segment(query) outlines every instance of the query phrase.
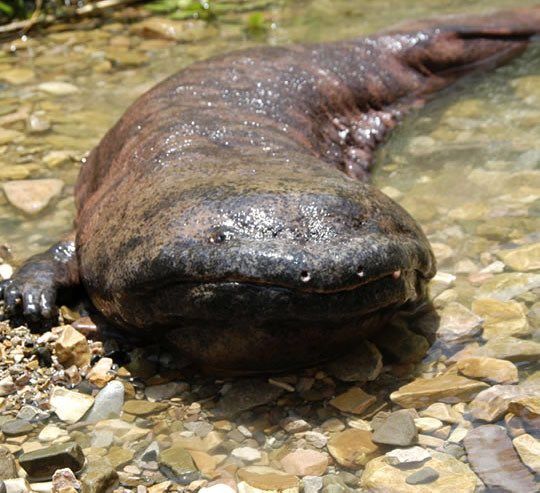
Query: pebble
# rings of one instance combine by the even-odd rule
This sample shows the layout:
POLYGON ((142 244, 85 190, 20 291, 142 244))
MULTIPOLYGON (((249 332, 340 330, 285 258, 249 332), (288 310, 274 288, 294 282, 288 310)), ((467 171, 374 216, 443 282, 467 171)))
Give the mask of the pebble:
POLYGON ((281 465, 284 471, 297 476, 321 476, 326 472, 329 462, 327 454, 309 449, 297 449, 281 459, 281 465))
POLYGON ((91 357, 90 349, 86 337, 69 325, 63 326, 63 328, 55 344, 55 351, 59 362, 66 368, 73 365, 80 367, 89 365, 91 357))
POLYGON ((49 480, 57 469, 68 468, 76 472, 81 470, 85 462, 85 457, 80 447, 75 443, 70 442, 63 444, 53 445, 31 452, 22 454, 19 458, 19 463, 31 478, 38 480, 49 480))
POLYGON ((130 400, 125 402, 123 409, 126 412, 138 416, 146 416, 160 412, 167 408, 167 405, 163 403, 144 401, 146 400, 130 400))
POLYGON ((0 480, 16 478, 18 475, 16 461, 14 456, 5 446, 0 446, 0 480))
POLYGON ((518 369, 512 362, 495 358, 483 357, 471 357, 457 361, 457 367, 460 373, 466 377, 477 378, 500 384, 513 384, 518 382, 518 369))
POLYGON ((401 446, 409 446, 416 442, 417 436, 417 431, 414 420, 410 412, 406 410, 401 410, 390 414, 375 430, 373 434, 373 441, 381 444, 401 446))
POLYGON ((4 80, 4 81, 14 85, 20 85, 28 83, 33 81, 35 76, 33 70, 25 68, 13 68, 11 69, 3 69, 0 73, 0 80, 4 80))
POLYGON ((114 375, 110 372, 113 364, 113 359, 104 357, 99 360, 91 369, 88 373, 86 377, 88 381, 94 385, 99 388, 103 388, 106 384, 114 378, 114 375))
MULTIPOLYGON (((428 462, 429 466, 420 465, 417 469, 406 468, 402 469, 391 465, 386 462, 386 457, 381 457, 374 459, 367 464, 361 479, 361 486, 371 493, 387 493, 391 492, 402 493, 446 493, 454 491, 461 493, 472 493, 476 492, 477 478, 468 465, 461 462, 450 455, 434 451, 431 458, 428 462), (413 484, 406 479, 428 467, 435 472, 434 474, 429 471, 427 477, 433 478, 428 484, 416 481, 418 477, 413 476, 413 484), (437 478, 434 478, 436 472, 437 478)), ((422 472, 420 478, 424 477, 422 472)))
POLYGON ((442 310, 440 323, 437 332, 438 337, 445 341, 453 343, 460 343, 473 340, 481 331, 482 319, 474 313, 458 302, 451 302, 442 310))
POLYGON ((410 485, 428 484, 436 481, 439 477, 439 473, 431 467, 425 467, 413 473, 406 478, 406 483, 410 485))
POLYGON ((523 434, 513 439, 512 442, 523 463, 536 474, 540 474, 540 441, 531 435, 529 434, 523 434))
POLYGON ((432 455, 430 451, 418 446, 413 446, 413 447, 402 449, 395 449, 385 454, 386 462, 391 465, 396 466, 413 466, 417 467, 431 459, 432 455))
POLYGON ((45 442, 52 442, 56 440, 61 437, 67 436, 68 435, 67 431, 53 424, 48 424, 39 432, 38 436, 38 440, 45 442))
POLYGON ((260 490, 265 491, 270 491, 288 493, 298 493, 299 489, 299 481, 297 477, 291 474, 266 466, 249 466, 247 467, 238 469, 237 476, 239 481, 238 488, 238 493, 255 493, 260 490))
POLYGON ((245 462, 254 462, 260 460, 262 456, 260 451, 254 448, 250 447, 240 447, 232 450, 231 455, 232 456, 245 462))
POLYGON ((1 426, 1 430, 4 435, 8 437, 14 437, 22 435, 26 435, 32 432, 35 427, 30 423, 24 420, 18 419, 14 419, 4 422, 1 426))
POLYGON ((190 21, 190 22, 174 20, 163 17, 154 16, 137 23, 132 26, 132 31, 146 38, 158 38, 170 40, 178 42, 187 42, 200 40, 208 37, 216 32, 205 21, 190 21))
POLYGON ((318 493, 323 487, 323 479, 318 476, 303 476, 302 481, 303 493, 318 493))
POLYGON ((470 465, 487 487, 497 491, 524 492, 532 492, 537 490, 537 485, 531 472, 521 462, 504 428, 497 425, 483 425, 470 430, 464 440, 464 443, 470 465))
POLYGON ((495 385, 480 392, 469 404, 469 410, 474 418, 488 422, 498 421, 508 411, 509 404, 512 400, 525 394, 527 392, 518 386, 510 385, 495 385))
POLYGON ((55 198, 59 196, 64 186, 64 182, 59 179, 51 178, 49 179, 17 180, 10 181, 3 183, 2 187, 8 201, 12 206, 27 214, 32 215, 38 214, 46 208, 51 202, 55 198))
POLYGON ((312 427, 305 420, 298 418, 288 417, 281 421, 280 425, 286 432, 291 433, 298 433, 306 431, 312 427))
POLYGON ((375 397, 365 392, 361 389, 357 387, 352 387, 344 393, 337 396, 328 403, 343 412, 357 414, 361 414, 377 401, 375 397))
POLYGON ((172 479, 181 483, 182 484, 188 484, 199 477, 196 467, 189 452, 182 447, 178 446, 174 446, 160 453, 159 461, 161 468, 165 470, 167 475, 172 479))
POLYGON ((532 273, 520 273, 504 273, 496 275, 489 279, 480 286, 475 297, 479 299, 484 298, 490 298, 505 301, 510 300, 540 286, 540 274, 532 273))
POLYGON ((72 470, 68 468, 65 468, 56 470, 52 478, 52 493, 70 493, 78 491, 81 487, 81 483, 77 479, 74 474, 72 470))
POLYGON ((72 84, 64 82, 58 81, 52 81, 38 84, 38 89, 49 94, 58 96, 71 95, 79 92, 78 87, 72 84))
POLYGON ((2 397, 7 396, 15 392, 16 388, 12 378, 10 374, 0 380, 0 397, 2 397))
POLYGON ((186 385, 183 385, 176 382, 170 382, 165 384, 149 386, 145 388, 145 394, 148 400, 152 402, 158 402, 163 400, 167 400, 187 390, 186 385))
POLYGON ((477 353, 468 356, 482 356, 508 360, 513 362, 532 361, 540 357, 540 343, 533 340, 525 340, 510 336, 501 336, 490 339, 481 347, 474 352, 477 353))
POLYGON ((394 392, 390 395, 390 399, 394 402, 405 408, 422 408, 437 402, 450 403, 463 402, 467 402, 473 399, 475 395, 482 390, 488 388, 487 384, 449 373, 429 379, 418 378, 394 392))
POLYGON ((320 449, 326 446, 328 441, 328 437, 322 433, 314 431, 307 431, 304 435, 304 439, 311 445, 315 447, 320 449))
POLYGON ((49 403, 51 408, 62 421, 69 423, 75 423, 81 419, 92 406, 94 402, 94 398, 88 395, 78 392, 69 390, 62 387, 54 387, 51 393, 49 403))
POLYGON ((95 398, 93 405, 88 414, 85 420, 90 423, 94 423, 103 420, 120 417, 124 403, 124 395, 125 393, 124 386, 120 381, 114 380, 106 384, 104 388, 99 391, 95 398))
POLYGON ((417 429, 421 432, 425 433, 429 433, 435 431, 443 426, 443 422, 438 419, 429 417, 421 417, 413 420, 417 429))
POLYGON ((334 459, 340 464, 345 467, 353 469, 359 469, 374 457, 381 454, 378 445, 373 442, 371 431, 353 429, 349 429, 332 436, 328 443, 328 450, 334 459))
POLYGON ((501 250, 497 252, 497 256, 508 266, 513 270, 523 272, 536 270, 540 269, 540 243, 538 242, 511 249, 501 250))
POLYGON ((530 335, 530 329, 524 305, 513 300, 507 301, 503 301, 495 299, 480 299, 473 301, 472 310, 484 319, 483 328, 484 326, 483 339, 489 339, 500 336, 514 336, 518 337, 530 335))

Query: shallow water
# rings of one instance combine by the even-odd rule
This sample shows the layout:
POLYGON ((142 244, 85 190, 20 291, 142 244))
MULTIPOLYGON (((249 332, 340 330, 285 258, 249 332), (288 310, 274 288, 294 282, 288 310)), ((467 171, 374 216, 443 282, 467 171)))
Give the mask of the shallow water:
MULTIPOLYGON (((127 21, 112 20, 97 28, 45 33, 4 45, 0 57, 0 128, 19 131, 13 139, 0 144, 0 180, 50 177, 61 178, 67 184, 60 198, 37 217, 28 217, 18 212, 0 195, 0 242, 11 246, 14 264, 45 248, 70 229, 74 213, 72 187, 78 172, 79 162, 135 98, 159 80, 194 61, 221 52, 262 43, 277 44, 336 40, 369 33, 407 18, 427 17, 444 13, 481 11, 498 7, 516 6, 514 1, 351 1, 319 0, 308 2, 275 2, 265 12, 273 27, 266 34, 254 37, 245 34, 245 14, 229 14, 218 20, 204 39, 181 44, 142 38, 132 33, 127 21), (67 81, 78 89, 74 94, 55 96, 38 89, 39 83, 53 81, 67 81), (27 121, 31 114, 51 125, 47 131, 30 133, 27 121)), ((443 308, 455 300, 469 309, 478 298, 512 299, 520 303, 528 319, 515 335, 527 340, 539 340, 538 292, 531 277, 520 290, 519 274, 531 276, 538 264, 538 246, 540 226, 540 45, 535 45, 514 62, 487 75, 469 77, 409 116, 378 154, 374 182, 404 206, 423 226, 438 256, 439 270, 457 276, 436 299, 437 308, 443 308), (506 256, 510 250, 527 246, 517 258, 506 256), (509 296, 506 289, 515 289, 509 296)), ((453 354, 463 346, 435 342, 417 373, 429 374, 441 369, 439 358, 453 354)), ((520 358, 519 363, 520 381, 534 377, 537 382, 540 368, 535 358, 520 358)), ((472 338, 467 343, 482 344, 495 335, 472 338)))

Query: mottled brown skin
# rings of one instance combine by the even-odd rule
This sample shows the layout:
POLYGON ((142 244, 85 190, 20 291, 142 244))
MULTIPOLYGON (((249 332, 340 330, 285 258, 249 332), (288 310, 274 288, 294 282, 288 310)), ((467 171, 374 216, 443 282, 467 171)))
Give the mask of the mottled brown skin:
POLYGON ((76 237, 29 261, 4 289, 5 310, 14 316, 21 313, 31 320, 54 316, 56 289, 81 282, 98 310, 114 325, 131 332, 169 340, 188 356, 212 368, 248 371, 280 370, 310 364, 335 355, 381 326, 396 309, 424 301, 427 281, 435 274, 435 262, 427 240, 417 223, 397 204, 366 182, 374 150, 406 110, 473 69, 494 67, 521 53, 540 26, 540 7, 485 16, 412 23, 372 37, 321 45, 259 48, 228 54, 195 64, 162 82, 137 100, 91 153, 80 174, 76 189, 77 208, 76 237))

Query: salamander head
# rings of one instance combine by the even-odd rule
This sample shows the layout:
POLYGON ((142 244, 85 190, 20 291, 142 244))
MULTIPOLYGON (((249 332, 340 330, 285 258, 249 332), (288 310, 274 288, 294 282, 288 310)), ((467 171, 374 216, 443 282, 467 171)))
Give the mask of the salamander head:
MULTIPOLYGON (((123 262, 122 271, 113 270, 106 258, 94 257, 101 279, 95 282, 101 287, 112 280, 110 297, 93 299, 101 310, 119 323, 148 329, 179 330, 181 348, 203 359, 232 367, 249 368, 248 354, 255 355, 253 337, 267 348, 314 341, 304 357, 316 360, 335 342, 342 345, 380 324, 395 308, 424 296, 426 283, 434 274, 434 259, 425 236, 411 217, 397 204, 373 187, 347 178, 331 168, 311 169, 309 174, 288 169, 285 176, 279 176, 281 166, 271 171, 258 168, 257 172, 240 178, 238 169, 234 171, 234 180, 229 180, 226 173, 200 183, 195 180, 176 192, 174 186, 163 183, 159 191, 153 190, 152 209, 144 211, 145 193, 134 194, 131 206, 140 212, 137 229, 130 225, 121 231, 125 241, 119 242, 111 231, 106 251, 123 262), (234 348, 224 342, 215 350, 216 340, 223 335, 235 342, 234 348), (238 340, 251 341, 240 358, 233 357, 243 343, 238 340), (202 335, 206 330, 208 334, 207 346, 202 335), (219 353, 214 359, 207 351, 219 353)), ((286 362, 275 356, 275 349, 268 349, 273 355, 262 367, 284 367, 286 362)), ((304 363, 297 350, 293 366, 304 363)))

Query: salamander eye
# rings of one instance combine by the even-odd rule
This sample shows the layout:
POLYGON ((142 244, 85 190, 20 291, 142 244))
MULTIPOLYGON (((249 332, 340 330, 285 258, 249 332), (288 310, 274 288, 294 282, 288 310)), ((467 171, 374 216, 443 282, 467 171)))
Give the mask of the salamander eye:
POLYGON ((357 269, 356 273, 358 277, 363 277, 365 276, 364 267, 361 265, 360 264, 357 268, 357 269))
POLYGON ((311 276, 309 272, 305 270, 303 270, 300 274, 300 278, 302 282, 308 282, 311 278, 311 276))

